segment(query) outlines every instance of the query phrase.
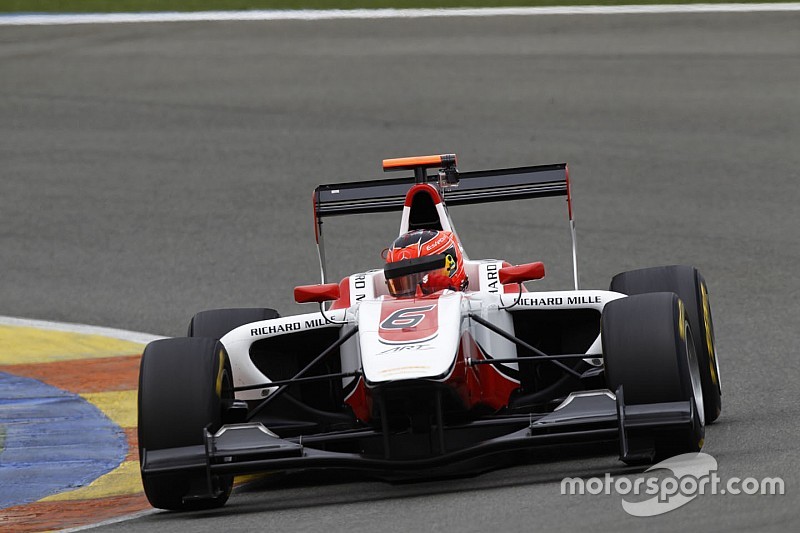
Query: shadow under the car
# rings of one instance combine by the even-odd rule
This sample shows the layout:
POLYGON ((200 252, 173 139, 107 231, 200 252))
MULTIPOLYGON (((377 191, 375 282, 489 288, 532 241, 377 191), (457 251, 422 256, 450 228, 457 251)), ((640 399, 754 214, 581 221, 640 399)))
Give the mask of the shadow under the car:
POLYGON ((391 481, 380 480, 360 472, 341 470, 312 470, 289 473, 266 473, 237 486, 226 506, 220 509, 188 513, 157 513, 158 519, 223 517, 229 514, 246 514, 390 500, 398 500, 444 494, 509 488, 532 485, 559 483, 566 477, 586 478, 595 476, 635 474, 644 471, 647 467, 630 467, 618 461, 616 442, 545 447, 503 456, 500 461, 493 457, 482 473, 461 474, 413 480, 391 481))

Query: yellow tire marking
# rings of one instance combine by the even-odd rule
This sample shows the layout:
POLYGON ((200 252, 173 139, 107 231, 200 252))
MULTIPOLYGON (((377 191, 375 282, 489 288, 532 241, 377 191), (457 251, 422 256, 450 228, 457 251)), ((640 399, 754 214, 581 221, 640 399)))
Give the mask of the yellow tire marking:
POLYGON ((716 356, 714 349, 711 332, 710 315, 710 306, 709 306, 707 290, 704 284, 701 284, 701 292, 703 311, 704 326, 707 348, 709 355, 709 363, 711 379, 713 383, 718 385, 718 377, 716 371, 716 356))
POLYGON ((219 352, 219 362, 217 372, 217 376, 216 380, 215 389, 217 397, 221 397, 222 386, 224 365, 225 365, 225 351, 221 349, 219 352))

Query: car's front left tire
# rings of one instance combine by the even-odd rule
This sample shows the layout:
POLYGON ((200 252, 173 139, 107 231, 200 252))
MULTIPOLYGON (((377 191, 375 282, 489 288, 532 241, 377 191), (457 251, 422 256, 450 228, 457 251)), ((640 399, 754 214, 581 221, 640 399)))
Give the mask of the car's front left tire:
MULTIPOLYGON (((693 406, 691 424, 650 429, 633 435, 634 445, 646 450, 652 449, 651 459, 658 459, 681 453, 697 452, 702 448, 705 430, 702 389, 698 361, 691 330, 682 301, 673 293, 662 292, 637 295, 612 301, 604 307, 601 328, 606 384, 612 392, 622 391, 625 405, 637 405, 688 402, 693 406)), ((641 462, 642 455, 629 462, 641 462)))

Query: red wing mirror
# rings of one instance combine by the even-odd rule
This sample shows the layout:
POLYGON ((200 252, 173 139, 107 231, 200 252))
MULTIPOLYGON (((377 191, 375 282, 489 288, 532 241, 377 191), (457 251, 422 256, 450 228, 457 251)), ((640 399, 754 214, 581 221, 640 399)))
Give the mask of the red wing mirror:
POLYGON ((327 284, 323 284, 300 286, 295 287, 294 292, 294 298, 297 303, 308 303, 312 302, 321 303, 339 299, 340 295, 339 285, 336 283, 331 283, 327 284))
POLYGON ((521 283, 526 281, 530 281, 540 279, 545 276, 545 268, 542 261, 514 266, 504 267, 499 270, 499 280, 501 284, 521 283))

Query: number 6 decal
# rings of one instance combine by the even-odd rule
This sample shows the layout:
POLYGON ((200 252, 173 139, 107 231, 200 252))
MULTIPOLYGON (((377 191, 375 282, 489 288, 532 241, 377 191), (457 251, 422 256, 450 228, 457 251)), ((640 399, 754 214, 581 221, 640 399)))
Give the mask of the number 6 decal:
POLYGON ((432 305, 400 309, 394 312, 380 323, 380 329, 392 330, 408 328, 412 328, 420 324, 427 315, 428 312, 436 308, 436 304, 432 305))

